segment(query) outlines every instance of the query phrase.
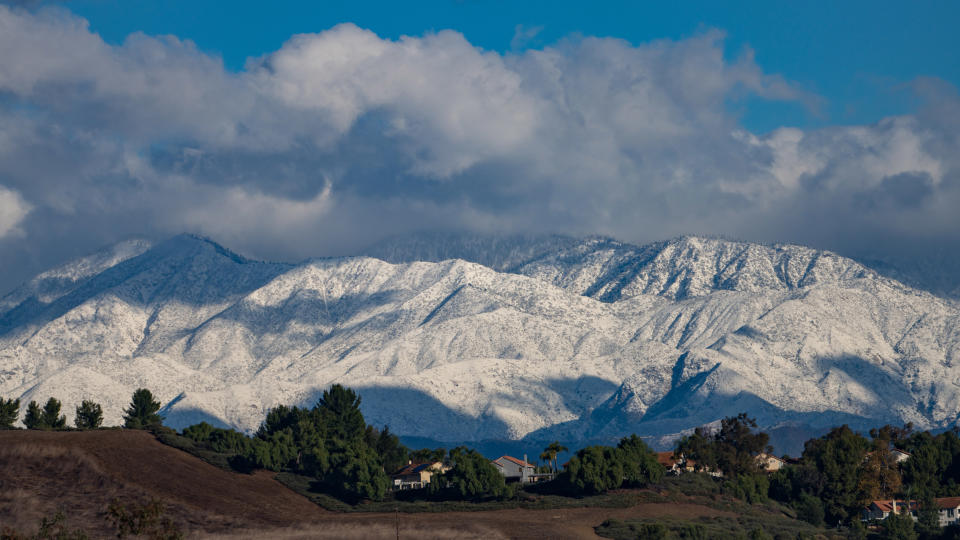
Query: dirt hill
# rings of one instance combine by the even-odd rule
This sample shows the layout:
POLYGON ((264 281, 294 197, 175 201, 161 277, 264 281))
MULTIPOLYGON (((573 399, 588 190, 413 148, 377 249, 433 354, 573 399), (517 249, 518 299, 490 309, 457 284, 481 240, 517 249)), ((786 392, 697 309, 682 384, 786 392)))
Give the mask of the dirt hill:
POLYGON ((578 508, 555 510, 508 510, 411 514, 377 513, 340 514, 326 511, 279 484, 267 470, 248 475, 221 470, 193 456, 158 442, 149 432, 125 430, 105 430, 85 432, 0 431, 0 525, 34 533, 40 520, 63 510, 69 527, 86 529, 93 537, 114 537, 114 530, 106 520, 106 509, 112 499, 140 504, 158 498, 167 506, 167 513, 189 537, 242 538, 396 538, 398 523, 401 538, 596 538, 592 528, 609 518, 625 519, 658 516, 717 516, 730 514, 695 504, 645 504, 626 509, 578 508))

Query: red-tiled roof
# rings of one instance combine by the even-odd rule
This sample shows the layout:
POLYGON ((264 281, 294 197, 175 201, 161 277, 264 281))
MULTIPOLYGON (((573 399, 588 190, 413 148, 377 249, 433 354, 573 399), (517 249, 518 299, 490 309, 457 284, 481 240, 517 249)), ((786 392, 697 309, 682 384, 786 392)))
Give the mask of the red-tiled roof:
MULTIPOLYGON (((891 512, 893 509, 893 500, 889 500, 872 501, 872 505, 875 506, 883 512, 891 512)), ((897 510, 899 512, 906 510, 907 501, 900 500, 896 500, 897 510)), ((910 510, 913 511, 917 510, 917 501, 910 501, 910 510)))
POLYGON ((671 450, 666 452, 657 452, 656 455, 658 463, 665 467, 669 469, 678 464, 679 460, 673 456, 675 455, 671 450))
POLYGON ((519 459, 515 458, 511 456, 504 455, 492 461, 496 462, 505 459, 513 463, 522 467, 534 467, 534 465, 519 459))
POLYGON ((935 499, 936 504, 942 509, 948 509, 960 507, 960 497, 947 497, 943 498, 939 498, 935 499))

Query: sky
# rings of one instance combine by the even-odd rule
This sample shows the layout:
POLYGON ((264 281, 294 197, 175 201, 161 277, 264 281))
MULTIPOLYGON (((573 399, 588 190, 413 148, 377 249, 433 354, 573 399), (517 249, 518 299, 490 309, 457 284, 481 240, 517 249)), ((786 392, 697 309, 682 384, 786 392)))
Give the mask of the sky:
POLYGON ((688 234, 718 235, 752 241, 800 243, 863 258, 937 260, 960 251, 960 40, 952 24, 960 15, 958 2, 567 2, 433 1, 405 4, 382 2, 260 2, 72 0, 0 2, 0 294, 51 266, 132 236, 158 240, 184 231, 204 235, 250 257, 286 261, 351 253, 388 236, 425 231, 602 234, 638 244, 688 234))

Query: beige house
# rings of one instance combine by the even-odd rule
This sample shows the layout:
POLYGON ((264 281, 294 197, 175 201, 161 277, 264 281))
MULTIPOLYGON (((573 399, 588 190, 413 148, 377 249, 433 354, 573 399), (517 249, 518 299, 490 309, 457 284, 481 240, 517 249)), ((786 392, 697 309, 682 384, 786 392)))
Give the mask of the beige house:
POLYGON ((430 482, 433 474, 438 472, 442 473, 447 471, 450 468, 439 461, 426 463, 410 463, 391 475, 394 490, 419 489, 426 487, 430 482))
POLYGON ((760 453, 755 458, 759 466, 764 472, 771 473, 779 470, 786 465, 785 461, 773 455, 765 453, 760 453))

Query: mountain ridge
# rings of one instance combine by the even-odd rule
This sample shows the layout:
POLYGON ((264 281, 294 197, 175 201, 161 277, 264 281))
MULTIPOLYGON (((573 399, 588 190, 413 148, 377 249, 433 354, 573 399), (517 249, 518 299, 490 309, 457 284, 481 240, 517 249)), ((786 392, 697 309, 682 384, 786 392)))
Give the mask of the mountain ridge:
POLYGON ((97 398, 115 423, 134 387, 149 386, 166 404, 167 422, 179 428, 201 419, 247 431, 255 429, 266 409, 279 403, 310 404, 318 391, 334 381, 357 387, 364 395, 364 412, 372 423, 387 424, 393 431, 432 440, 605 440, 634 431, 661 442, 742 406, 765 426, 818 428, 840 421, 864 426, 877 422, 913 421, 918 426, 945 427, 960 419, 960 373, 952 366, 960 358, 960 313, 954 303, 881 276, 856 261, 804 246, 761 245, 690 236, 640 247, 597 236, 482 240, 454 237, 446 245, 415 240, 413 244, 371 249, 389 261, 363 256, 317 259, 298 264, 252 262, 206 239, 185 235, 152 246, 138 244, 63 266, 56 272, 77 277, 61 288, 42 286, 44 274, 0 300, 0 395, 41 400, 56 395, 69 408, 82 399, 97 398), (433 261, 400 262, 403 258, 431 257, 417 250, 418 241, 436 256, 473 255, 494 267, 461 258, 433 261), (424 424, 422 411, 440 420, 424 424))

